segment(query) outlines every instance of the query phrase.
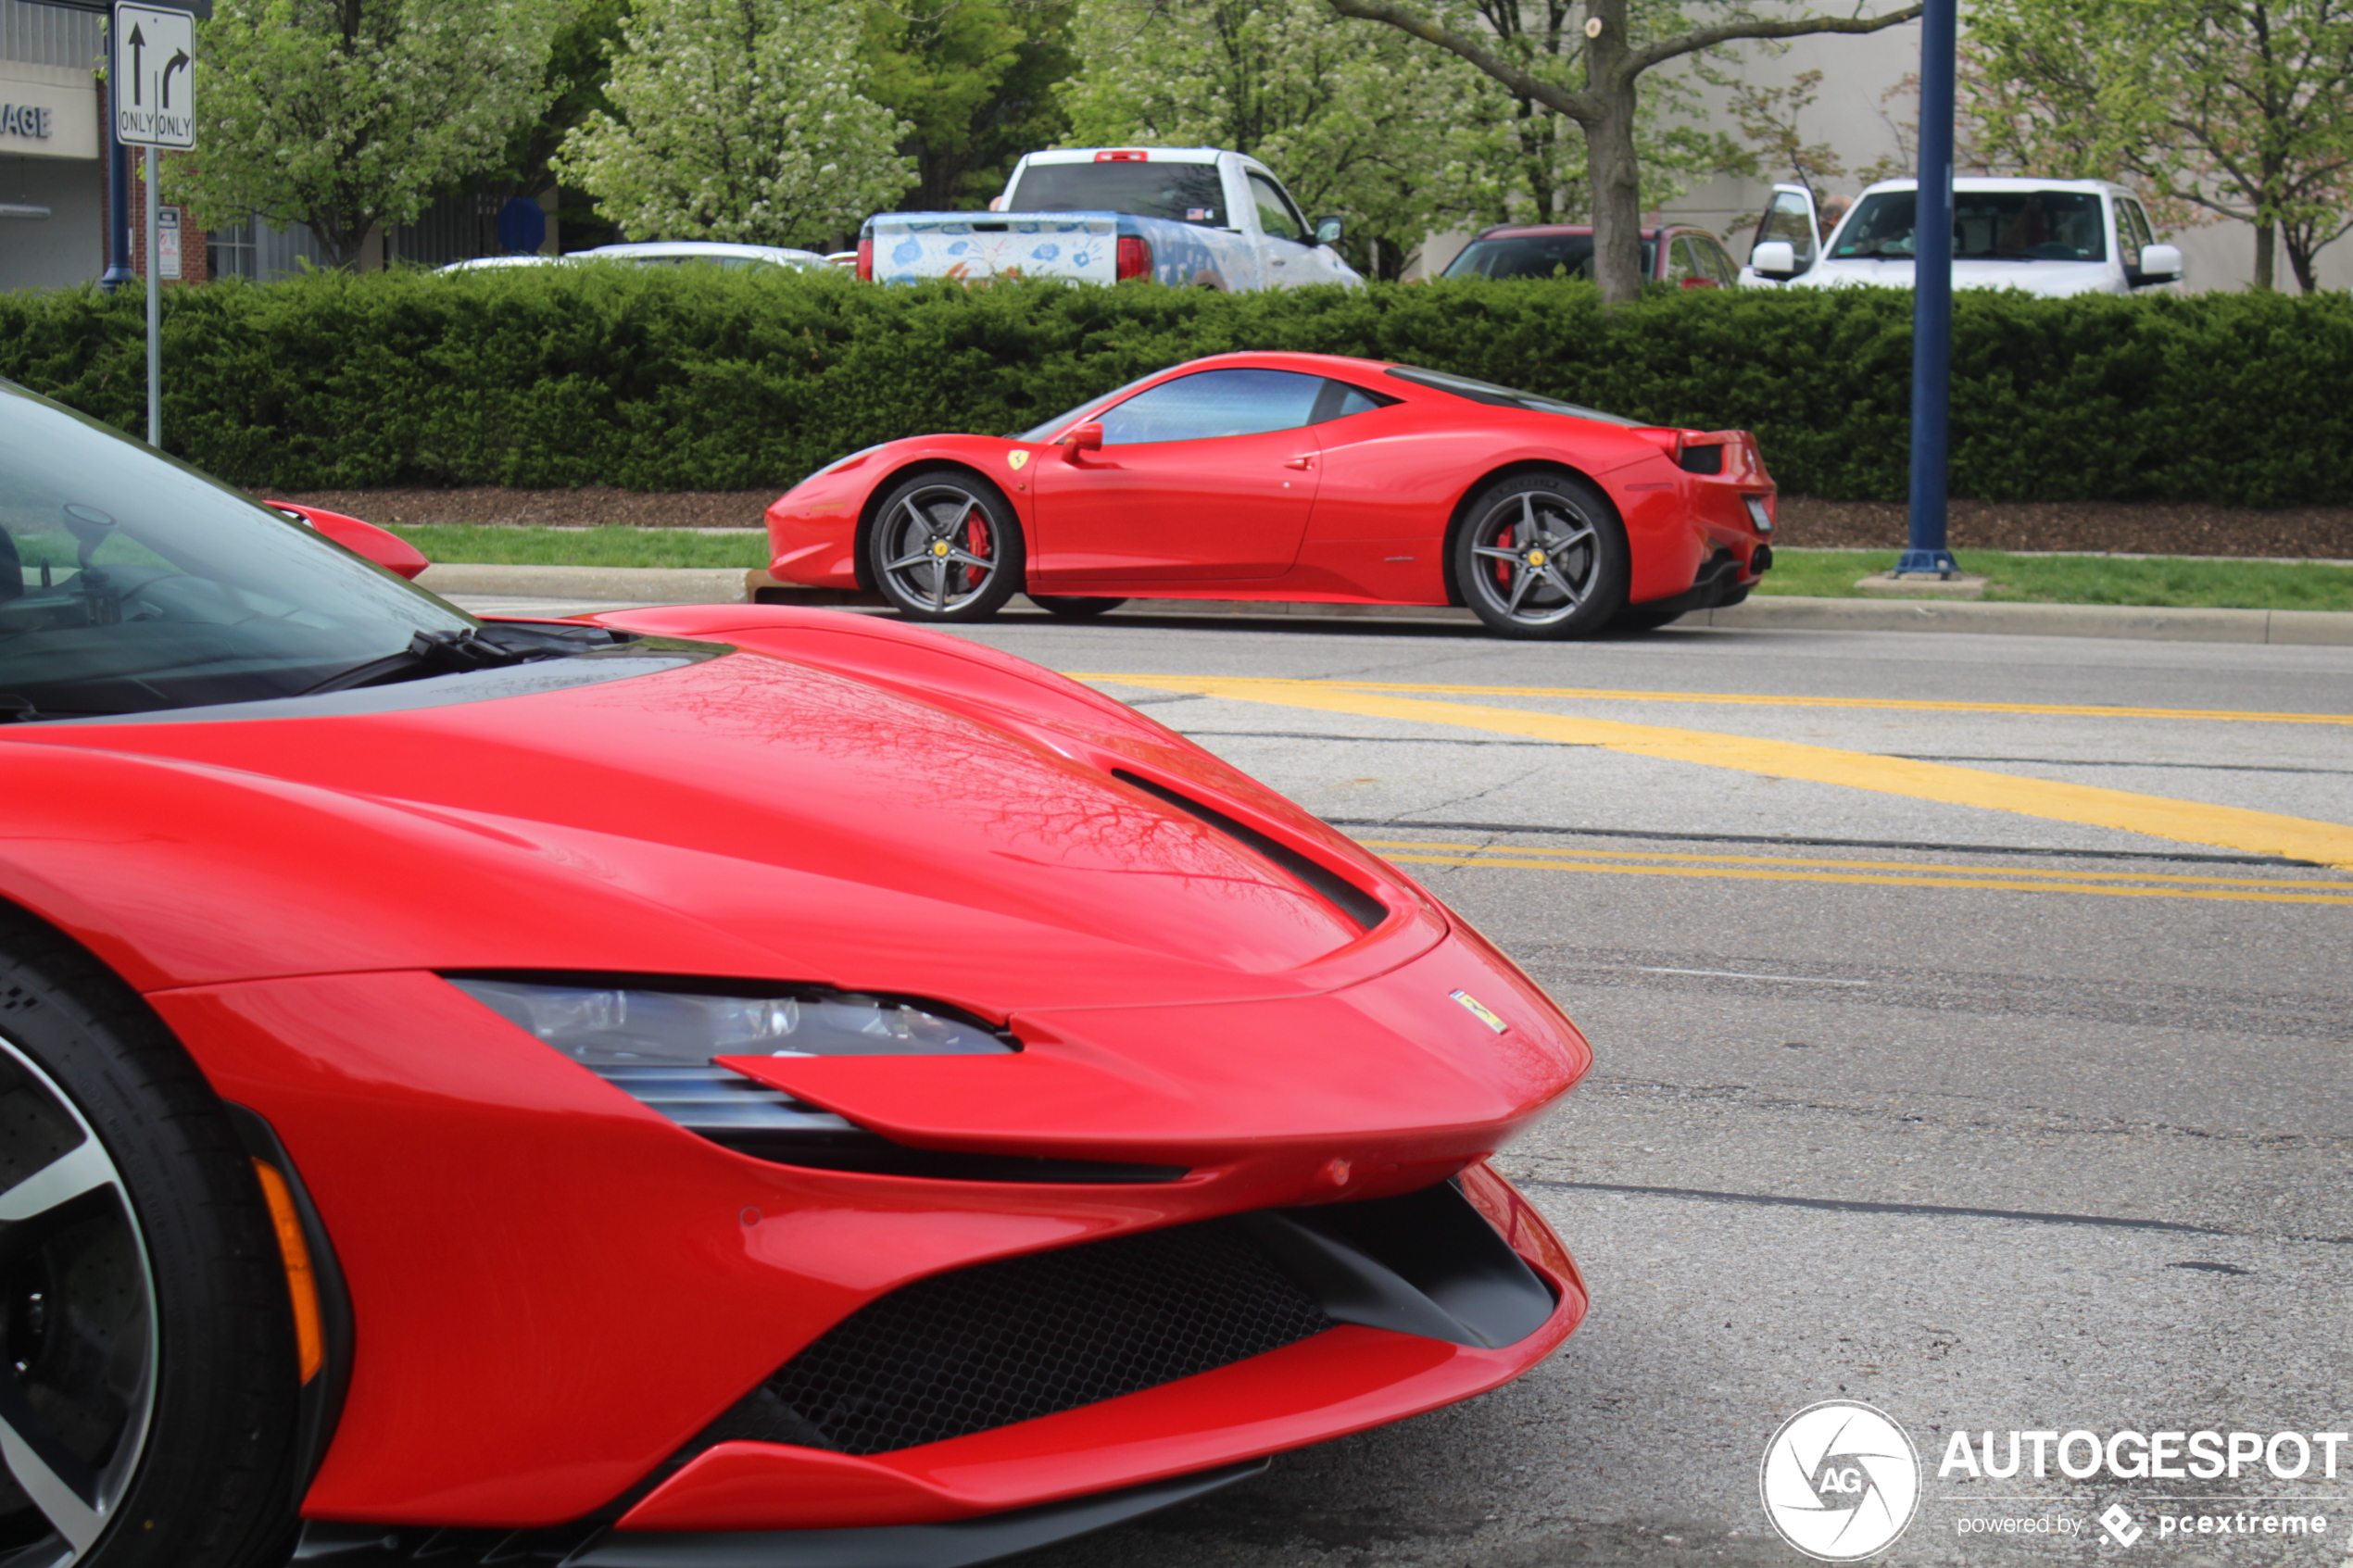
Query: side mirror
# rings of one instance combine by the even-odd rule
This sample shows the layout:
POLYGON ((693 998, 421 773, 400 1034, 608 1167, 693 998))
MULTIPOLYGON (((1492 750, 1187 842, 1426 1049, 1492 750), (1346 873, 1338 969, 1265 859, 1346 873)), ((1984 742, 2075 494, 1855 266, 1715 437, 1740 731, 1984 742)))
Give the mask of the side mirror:
POLYGON ((1315 241, 1320 245, 1336 247, 1341 240, 1345 230, 1345 220, 1339 216, 1326 216, 1315 220, 1315 241))
POLYGON ((1752 251, 1750 266, 1760 276, 1779 280, 1785 280, 1794 276, 1798 270, 1793 245, 1787 241, 1765 241, 1756 245, 1752 251))
POLYGON ((1063 443, 1068 449, 1068 456, 1074 459, 1081 454, 1100 451, 1103 444, 1103 430, 1100 422, 1090 420, 1073 427, 1063 438, 1063 443))
POLYGON ((413 580, 430 565, 427 558, 397 535, 362 521, 321 508, 277 500, 265 500, 262 504, 308 527, 403 578, 413 580))
POLYGON ((2176 281, 2182 276, 2183 266, 2181 251, 2172 245, 2149 245, 2142 248, 2139 266, 2133 279, 2134 282, 2156 282, 2176 281))

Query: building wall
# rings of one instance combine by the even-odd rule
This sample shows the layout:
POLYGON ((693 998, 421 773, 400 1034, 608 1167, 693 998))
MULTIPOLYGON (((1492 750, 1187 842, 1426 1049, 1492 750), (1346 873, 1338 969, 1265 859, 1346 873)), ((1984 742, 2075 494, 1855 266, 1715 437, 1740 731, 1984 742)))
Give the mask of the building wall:
POLYGON ((103 267, 104 223, 103 191, 98 180, 103 144, 103 119, 91 69, 98 50, 98 19, 92 14, 10 0, 0 0, 0 289, 71 286, 95 275, 103 267))

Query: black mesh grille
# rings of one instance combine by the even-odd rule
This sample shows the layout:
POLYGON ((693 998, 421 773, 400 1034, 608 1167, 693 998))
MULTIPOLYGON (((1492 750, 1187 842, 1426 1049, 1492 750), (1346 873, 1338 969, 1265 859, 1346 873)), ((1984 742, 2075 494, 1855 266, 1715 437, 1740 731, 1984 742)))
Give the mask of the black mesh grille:
POLYGON ((1234 1225, 1214 1221, 990 1263, 918 1282, 871 1303, 826 1333, 771 1378, 765 1387, 843 1452, 871 1454, 964 1436, 1155 1386, 1293 1343, 1332 1326, 1329 1319, 1234 1225))

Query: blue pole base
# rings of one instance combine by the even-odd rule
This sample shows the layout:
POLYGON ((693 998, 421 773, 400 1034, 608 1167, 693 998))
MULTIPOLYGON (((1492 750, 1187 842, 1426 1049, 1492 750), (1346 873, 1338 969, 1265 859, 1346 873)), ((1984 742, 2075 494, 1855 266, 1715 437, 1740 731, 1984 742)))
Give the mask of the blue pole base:
POLYGON ((1919 575, 1932 575, 1944 578, 1954 577, 1959 571, 1957 560, 1948 548, 1927 549, 1908 548, 1902 555, 1892 572, 1894 576, 1919 575))
POLYGON ((126 264, 117 263, 107 269, 98 281, 99 285, 104 292, 112 294, 125 284, 136 282, 136 275, 126 264))

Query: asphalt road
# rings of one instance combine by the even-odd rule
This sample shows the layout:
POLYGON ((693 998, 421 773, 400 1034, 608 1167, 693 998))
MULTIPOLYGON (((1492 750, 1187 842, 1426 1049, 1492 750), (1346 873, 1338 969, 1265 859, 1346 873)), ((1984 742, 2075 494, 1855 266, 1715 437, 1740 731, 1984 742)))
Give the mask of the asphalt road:
POLYGON ((1426 623, 1111 620, 1078 625, 1013 614, 970 636, 1103 684, 1403 862, 1546 985, 1596 1043, 1597 1069, 1546 1125, 1503 1156, 1588 1271, 1595 1305, 1585 1326, 1537 1373, 1471 1404, 1279 1459, 1264 1477, 1141 1524, 1022 1560, 1034 1568, 1531 1568, 1550 1564, 1802 1562, 1772 1534, 1758 1497, 1759 1458, 1782 1421, 1819 1399, 1865 1399, 1896 1420, 1923 1452, 1919 1510, 1886 1562, 2353 1562, 2353 1445, 2329 1479, 2275 1480, 2257 1463, 2233 1482, 1940 1476, 1951 1433, 2353 1430, 2353 871, 2284 861, 2352 855, 2353 785, 2353 649, 1713 629, 1567 646, 1506 644, 1426 623), (2318 1537, 2160 1535, 2164 1512, 2322 1516, 2318 1537), (2094 1521, 2120 1501, 2145 1534, 2120 1548, 2094 1521), (2070 1534, 1962 1534, 1971 1521, 2007 1518, 2070 1534))

